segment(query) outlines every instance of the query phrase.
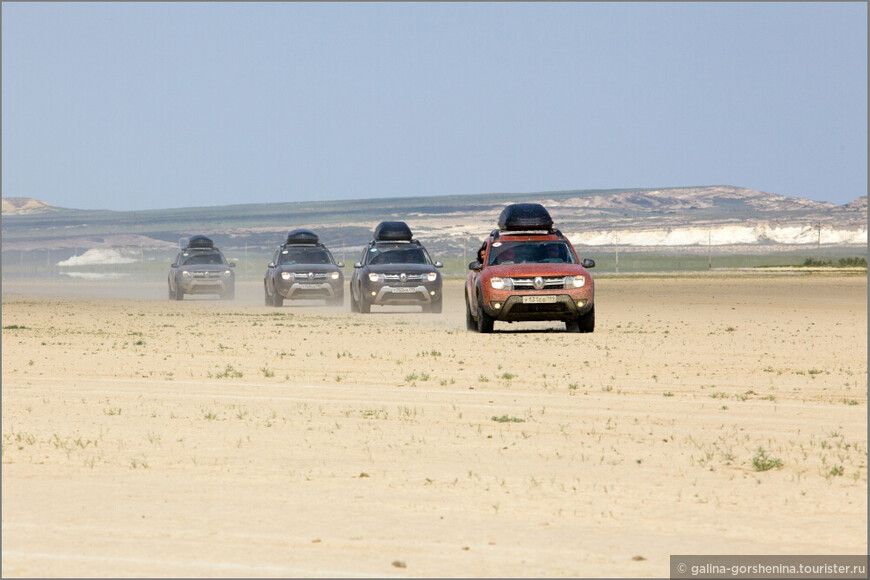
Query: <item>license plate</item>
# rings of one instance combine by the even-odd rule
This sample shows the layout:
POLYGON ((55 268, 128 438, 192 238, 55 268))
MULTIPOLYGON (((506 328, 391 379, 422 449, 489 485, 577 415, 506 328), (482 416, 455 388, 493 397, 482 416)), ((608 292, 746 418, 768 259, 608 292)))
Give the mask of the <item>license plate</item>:
POLYGON ((398 288, 392 288, 392 293, 415 293, 417 289, 413 288, 408 288, 400 287, 398 288))
POLYGON ((299 287, 301 289, 319 289, 320 287, 319 285, 315 284, 300 284, 299 287))
POLYGON ((523 296, 523 303, 554 303, 558 300, 556 296, 549 295, 547 296, 523 296))

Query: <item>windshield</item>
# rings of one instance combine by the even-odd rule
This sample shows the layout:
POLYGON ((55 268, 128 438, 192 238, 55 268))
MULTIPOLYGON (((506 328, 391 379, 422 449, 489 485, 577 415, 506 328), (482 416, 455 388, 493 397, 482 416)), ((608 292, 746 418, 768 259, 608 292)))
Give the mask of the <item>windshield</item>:
POLYGON ((523 241, 519 242, 493 242, 488 259, 488 265, 501 265, 531 263, 576 263, 574 254, 565 242, 557 241, 546 241, 536 242, 523 241))
POLYGON ((429 258, 421 247, 379 247, 369 249, 368 264, 372 265, 393 264, 430 264, 429 258))
POLYGON ((227 264, 222 254, 216 251, 208 251, 206 252, 184 253, 182 256, 183 258, 182 265, 216 265, 227 264))
POLYGON ((279 254, 278 265, 311 264, 322 264, 326 265, 334 263, 329 252, 321 248, 289 248, 282 250, 279 254))

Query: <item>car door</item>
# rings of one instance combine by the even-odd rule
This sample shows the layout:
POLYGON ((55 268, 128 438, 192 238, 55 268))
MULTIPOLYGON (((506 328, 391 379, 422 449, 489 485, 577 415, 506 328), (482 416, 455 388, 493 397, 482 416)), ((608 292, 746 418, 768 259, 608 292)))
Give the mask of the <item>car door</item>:
POLYGON ((472 312, 476 314, 479 297, 478 287, 479 289, 478 281, 486 262, 489 246, 486 240, 475 255, 475 260, 480 261, 482 267, 480 271, 470 270, 467 278, 467 282, 466 286, 468 295, 468 302, 472 312), (477 260, 482 251, 483 253, 483 260, 477 260))
POLYGON ((267 291, 272 295, 276 294, 273 290, 277 287, 276 278, 276 274, 279 268, 278 263, 281 249, 275 251, 266 272, 267 291))
POLYGON ((182 256, 180 251, 172 263, 170 267, 169 278, 169 287, 171 291, 175 292, 177 289, 177 276, 182 256))
POLYGON ((364 267, 360 268, 355 268, 351 277, 350 289, 351 291, 351 299, 359 301, 361 294, 361 280, 365 267, 367 255, 367 248, 363 250, 363 251, 358 262, 364 267))

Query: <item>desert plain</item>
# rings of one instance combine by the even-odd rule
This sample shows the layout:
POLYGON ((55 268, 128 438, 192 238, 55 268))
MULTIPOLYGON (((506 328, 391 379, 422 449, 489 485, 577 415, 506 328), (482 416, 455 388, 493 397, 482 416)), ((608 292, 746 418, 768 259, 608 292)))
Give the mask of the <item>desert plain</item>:
POLYGON ((168 301, 164 283, 4 280, 2 308, 2 572, 4 577, 258 576, 667 577, 671 554, 867 554, 867 279, 865 275, 808 275, 610 276, 596 280, 597 328, 593 334, 570 334, 558 323, 497 324, 492 336, 466 332, 461 280, 446 281, 443 314, 396 307, 361 315, 311 302, 266 308, 258 281, 240 282, 235 302, 202 298, 168 301))

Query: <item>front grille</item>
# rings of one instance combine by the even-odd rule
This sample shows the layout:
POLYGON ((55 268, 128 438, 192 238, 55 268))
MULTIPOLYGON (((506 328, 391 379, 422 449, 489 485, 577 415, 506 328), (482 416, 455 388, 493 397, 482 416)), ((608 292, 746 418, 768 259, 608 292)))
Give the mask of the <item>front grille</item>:
POLYGON ((217 279, 221 277, 222 273, 220 272, 213 272, 194 271, 192 274, 194 278, 201 279, 217 279))
MULTIPOLYGON (((512 278, 513 288, 517 290, 537 290, 534 286, 534 278, 512 278)), ((541 290, 563 289, 565 285, 565 277, 557 277, 555 278, 543 278, 544 284, 543 288, 541 290)))
POLYGON ((294 277, 298 279, 305 279, 322 280, 328 277, 328 273, 314 273, 313 279, 309 277, 309 272, 294 272, 294 277))
MULTIPOLYGON (((418 281, 424 278, 425 274, 407 274, 407 281, 418 281)), ((384 276, 385 280, 394 281, 400 281, 400 274, 385 274, 384 276)))

